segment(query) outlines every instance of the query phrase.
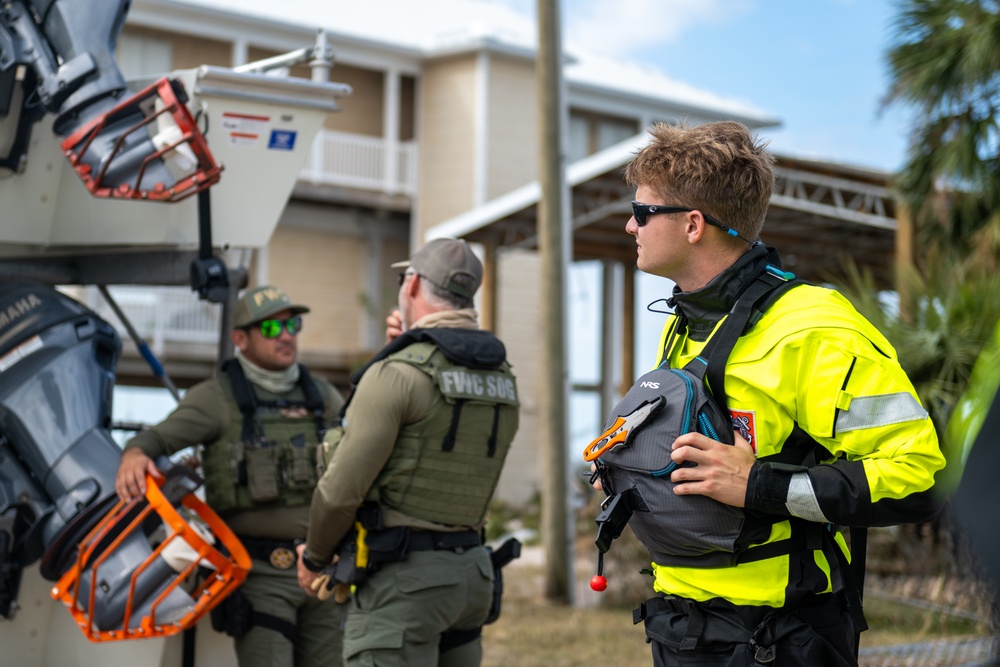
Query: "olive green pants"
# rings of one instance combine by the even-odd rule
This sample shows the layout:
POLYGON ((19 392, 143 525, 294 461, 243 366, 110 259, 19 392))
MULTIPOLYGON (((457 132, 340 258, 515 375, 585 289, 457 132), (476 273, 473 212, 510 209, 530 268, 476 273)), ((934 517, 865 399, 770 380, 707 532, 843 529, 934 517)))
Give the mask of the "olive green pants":
POLYGON ((390 667, 479 667, 483 655, 479 636, 471 641, 441 653, 438 647, 443 633, 478 629, 487 617, 492 599, 493 569, 488 553, 482 546, 462 551, 421 551, 410 554, 406 561, 385 565, 358 588, 349 612, 344 639, 344 657, 346 666, 390 667))
POLYGON ((297 639, 294 645, 281 632, 256 625, 242 638, 234 642, 240 667, 339 667, 342 663, 343 631, 348 609, 348 604, 338 604, 332 599, 323 602, 306 594, 298 584, 296 569, 278 570, 265 561, 253 559, 253 568, 242 588, 243 593, 252 604, 255 611, 278 617, 296 625, 297 639))

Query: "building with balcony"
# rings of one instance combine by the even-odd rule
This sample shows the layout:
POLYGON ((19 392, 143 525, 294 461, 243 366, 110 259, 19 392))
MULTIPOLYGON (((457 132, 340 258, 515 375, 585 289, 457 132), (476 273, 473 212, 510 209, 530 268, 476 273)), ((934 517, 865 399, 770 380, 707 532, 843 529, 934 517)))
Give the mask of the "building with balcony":
MULTIPOLYGON (((511 502, 525 502, 539 489, 536 445, 540 315, 535 208, 538 200, 535 60, 536 38, 533 22, 498 5, 464 0, 390 0, 352 4, 301 0, 284 4, 254 0, 135 0, 118 46, 118 62, 128 78, 209 64, 234 67, 313 44, 317 28, 325 31, 337 54, 330 78, 354 89, 316 137, 295 189, 267 246, 226 260, 246 268, 250 284, 276 283, 313 308, 301 338, 302 361, 346 389, 347 375, 382 345, 384 318, 396 300, 396 276, 389 266, 433 234, 465 237, 481 248, 488 277, 478 301, 484 324, 504 339, 522 388, 522 424, 498 493, 511 502)), ((631 195, 619 175, 650 123, 736 119, 757 130, 778 125, 778 119, 758 109, 682 83, 656 71, 568 47, 565 54, 566 150, 572 205, 574 260, 595 267, 604 320, 596 324, 602 343, 584 353, 595 357, 596 374, 576 382, 597 401, 585 418, 596 431, 617 391, 631 384, 636 362, 634 243, 623 231, 631 195)), ((844 251, 867 266, 890 267, 896 216, 883 173, 780 156, 780 178, 764 240, 784 245, 793 270, 819 281, 838 258, 822 240, 852 236, 844 251)), ((114 294, 181 387, 211 374, 219 335, 217 307, 199 302, 184 288, 113 288, 114 294)), ((127 352, 121 366, 121 383, 152 384, 136 354, 127 352)), ((286 75, 310 78, 308 65, 296 65, 286 75)), ((95 293, 92 305, 104 308, 95 293)))

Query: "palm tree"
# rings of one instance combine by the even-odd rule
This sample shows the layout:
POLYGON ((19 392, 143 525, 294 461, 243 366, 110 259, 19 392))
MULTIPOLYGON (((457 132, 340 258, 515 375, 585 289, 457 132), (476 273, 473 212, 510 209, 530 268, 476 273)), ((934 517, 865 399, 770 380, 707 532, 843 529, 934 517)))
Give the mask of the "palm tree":
MULTIPOLYGON (((992 335, 1000 315, 1000 180, 1000 4, 995 0, 903 0, 898 6, 895 35, 886 56, 893 82, 884 104, 906 105, 915 111, 906 163, 893 184, 913 215, 920 256, 915 258, 915 269, 897 285, 898 295, 909 295, 905 303, 887 308, 879 299, 871 280, 855 270, 844 289, 860 310, 888 337, 938 429, 950 461, 960 460, 947 441, 945 429, 984 344, 992 335), (908 317, 900 317, 899 308, 904 308, 908 317)), ((935 523, 918 529, 916 542, 893 535, 893 545, 910 542, 902 551, 909 563, 920 562, 941 573, 962 568, 952 547, 941 548, 942 535, 949 534, 948 511, 935 523), (925 538, 928 530, 934 535, 930 545, 925 538)), ((941 487, 950 488, 961 468, 951 465, 941 487)))
POLYGON ((967 385, 973 367, 985 342, 991 338, 1000 316, 1000 274, 938 254, 923 270, 910 272, 904 277, 908 292, 914 296, 908 319, 899 317, 898 305, 890 295, 880 294, 871 275, 851 266, 847 267, 847 281, 840 288, 858 310, 882 332, 897 351, 900 362, 935 424, 942 439, 958 399, 967 385))
MULTIPOLYGON (((959 395, 964 389, 973 363, 998 320, 997 268, 1000 263, 1000 30, 1000 4, 995 0, 906 0, 899 6, 895 37, 887 55, 893 81, 886 103, 907 104, 917 111, 907 161, 893 184, 913 213, 921 255, 915 258, 918 272, 899 287, 900 293, 913 295, 903 306, 913 322, 884 322, 900 351, 900 356, 941 431, 959 395)), ((855 288, 864 286, 856 279, 855 288)))
POLYGON ((919 238, 926 244, 940 244, 981 268, 995 269, 1000 255, 1000 171, 998 113, 1000 105, 1000 8, 995 0, 908 0, 902 4, 895 26, 896 36, 887 56, 893 82, 885 104, 905 104, 915 109, 916 115, 907 161, 895 184, 915 214, 919 238))

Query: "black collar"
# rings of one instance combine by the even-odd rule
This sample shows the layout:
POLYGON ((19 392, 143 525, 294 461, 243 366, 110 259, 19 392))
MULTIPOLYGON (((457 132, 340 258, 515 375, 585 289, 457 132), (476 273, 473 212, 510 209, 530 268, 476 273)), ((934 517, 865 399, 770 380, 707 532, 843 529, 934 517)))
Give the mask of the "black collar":
POLYGON ((684 292, 675 286, 673 294, 668 303, 672 306, 687 325, 690 338, 696 341, 706 341, 718 323, 730 310, 737 299, 765 268, 770 265, 780 268, 780 259, 776 249, 765 246, 759 242, 754 245, 730 267, 724 270, 703 287, 689 292, 684 292))

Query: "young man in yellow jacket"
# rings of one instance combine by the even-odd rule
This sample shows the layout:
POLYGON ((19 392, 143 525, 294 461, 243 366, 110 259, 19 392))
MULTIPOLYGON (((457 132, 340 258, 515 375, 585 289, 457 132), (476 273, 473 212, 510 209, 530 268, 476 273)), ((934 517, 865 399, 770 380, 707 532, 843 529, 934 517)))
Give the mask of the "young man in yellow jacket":
MULTIPOLYGON (((857 634, 865 627, 851 579, 843 528, 928 521, 939 508, 932 492, 935 474, 945 466, 934 428, 887 340, 834 290, 800 284, 784 292, 735 343, 725 369, 726 404, 736 436, 732 447, 695 432, 681 436, 673 443, 672 460, 682 465, 669 475, 677 496, 704 496, 746 513, 734 565, 707 566, 705 559, 677 557, 653 563, 655 596, 637 610, 652 646, 654 665, 677 665, 696 658, 699 665, 856 665, 857 634)), ((655 124, 649 144, 636 153, 626 170, 626 180, 637 189, 626 231, 635 237, 638 269, 674 281, 673 312, 664 329, 660 358, 678 369, 697 356, 736 300, 769 266, 780 273, 778 254, 758 241, 774 184, 773 158, 745 127, 733 121, 688 127, 655 124)))

